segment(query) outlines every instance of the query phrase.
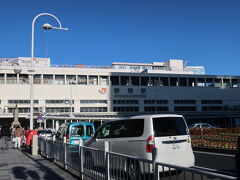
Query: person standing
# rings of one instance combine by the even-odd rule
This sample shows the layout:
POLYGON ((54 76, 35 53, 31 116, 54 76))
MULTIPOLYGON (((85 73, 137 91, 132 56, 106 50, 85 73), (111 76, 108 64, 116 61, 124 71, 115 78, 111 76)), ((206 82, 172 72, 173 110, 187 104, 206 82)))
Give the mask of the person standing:
POLYGON ((9 144, 8 144, 9 142, 11 133, 10 134, 10 129, 6 124, 2 126, 0 133, 0 137, 2 144, 2 149, 4 150, 8 150, 9 148, 9 144))
POLYGON ((15 143, 15 147, 16 149, 20 149, 22 136, 23 136, 23 131, 21 127, 19 126, 17 126, 15 131, 14 132, 15 143))

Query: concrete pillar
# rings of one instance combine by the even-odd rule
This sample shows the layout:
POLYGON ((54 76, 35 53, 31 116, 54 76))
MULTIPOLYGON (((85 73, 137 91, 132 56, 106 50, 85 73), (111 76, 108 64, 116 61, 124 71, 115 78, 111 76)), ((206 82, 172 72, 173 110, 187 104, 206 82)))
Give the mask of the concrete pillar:
POLYGON ((52 129, 55 129, 55 120, 53 118, 52 123, 52 129))
POLYGON ((32 140, 32 155, 38 155, 38 135, 33 135, 32 140))

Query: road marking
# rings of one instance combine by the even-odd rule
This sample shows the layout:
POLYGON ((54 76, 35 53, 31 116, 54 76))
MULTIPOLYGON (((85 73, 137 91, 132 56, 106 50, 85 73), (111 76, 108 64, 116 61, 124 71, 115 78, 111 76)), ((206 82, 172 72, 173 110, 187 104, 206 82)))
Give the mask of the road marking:
POLYGON ((215 155, 222 156, 235 157, 235 155, 224 154, 220 153, 207 152, 199 151, 194 151, 194 153, 206 154, 210 154, 215 155))

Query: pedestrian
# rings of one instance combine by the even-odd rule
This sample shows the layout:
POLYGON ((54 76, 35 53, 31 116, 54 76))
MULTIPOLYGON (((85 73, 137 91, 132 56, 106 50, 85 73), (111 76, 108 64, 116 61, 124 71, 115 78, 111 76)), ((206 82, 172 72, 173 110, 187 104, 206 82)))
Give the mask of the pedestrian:
POLYGON ((15 144, 14 131, 15 133, 16 128, 17 127, 13 126, 9 129, 11 130, 11 135, 12 143, 15 144))
POLYGON ((9 148, 9 142, 7 141, 10 141, 10 135, 11 137, 10 128, 6 125, 8 124, 4 124, 1 129, 0 134, 0 138, 2 146, 1 144, 2 151, 3 150, 8 150, 9 148))
POLYGON ((15 149, 20 149, 21 145, 21 140, 23 135, 23 131, 21 127, 19 126, 17 126, 15 131, 14 132, 15 145, 15 149))

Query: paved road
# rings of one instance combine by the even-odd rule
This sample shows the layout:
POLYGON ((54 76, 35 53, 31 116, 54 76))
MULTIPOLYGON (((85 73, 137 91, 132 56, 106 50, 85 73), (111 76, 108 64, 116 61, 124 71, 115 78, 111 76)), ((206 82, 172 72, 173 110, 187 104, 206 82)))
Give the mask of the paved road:
POLYGON ((77 178, 49 161, 45 159, 41 156, 40 155, 36 156, 32 156, 28 153, 23 151, 14 149, 9 149, 11 150, 7 151, 0 150, 0 180, 23 180, 21 179, 28 180, 32 179, 39 180, 66 180, 64 179, 72 180, 76 180, 77 178))
POLYGON ((195 151, 194 150, 195 160, 195 165, 197 166, 214 169, 216 170, 225 172, 230 174, 234 174, 236 173, 235 166, 235 156, 233 155, 224 154, 207 152, 195 151))

